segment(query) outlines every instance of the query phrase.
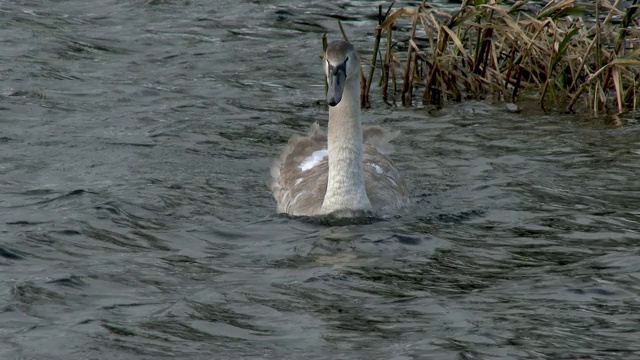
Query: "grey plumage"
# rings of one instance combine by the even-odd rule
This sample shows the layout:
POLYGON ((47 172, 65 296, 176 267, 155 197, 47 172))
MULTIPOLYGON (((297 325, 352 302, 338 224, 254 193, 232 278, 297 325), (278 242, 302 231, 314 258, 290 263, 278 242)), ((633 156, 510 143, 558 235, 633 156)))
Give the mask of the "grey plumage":
MULTIPOLYGON (((318 124, 314 122, 307 136, 293 136, 279 157, 274 160, 271 167, 271 177, 269 186, 278 204, 277 209, 278 213, 285 213, 298 216, 311 216, 320 214, 328 182, 328 157, 324 157, 320 162, 309 170, 303 171, 300 167, 304 160, 309 158, 315 151, 327 149, 327 137, 318 124)), ((363 166, 365 173, 365 189, 374 210, 378 214, 388 214, 397 212, 408 205, 409 201, 406 187, 398 171, 387 156, 393 152, 393 145, 389 142, 398 136, 399 132, 391 132, 379 127, 364 127, 363 132, 364 151, 363 166)))

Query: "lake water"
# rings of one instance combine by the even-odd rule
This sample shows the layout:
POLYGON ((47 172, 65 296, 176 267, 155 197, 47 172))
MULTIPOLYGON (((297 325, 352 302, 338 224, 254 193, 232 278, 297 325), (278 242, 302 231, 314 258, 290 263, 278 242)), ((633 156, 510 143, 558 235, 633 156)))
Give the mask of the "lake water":
POLYGON ((640 357, 640 124, 630 116, 613 125, 609 119, 507 112, 501 106, 472 102, 448 105, 441 111, 386 106, 374 88, 372 108, 363 112, 364 122, 402 131, 393 158, 409 183, 413 206, 404 216, 361 225, 331 226, 275 215, 275 203, 266 186, 270 163, 291 135, 304 133, 315 120, 327 125, 320 56, 322 32, 339 39, 336 18, 343 19, 346 30, 366 58, 370 53, 378 4, 367 1, 320 2, 295 1, 113 0, 70 1, 10 0, 0 2, 0 359, 629 359, 640 357))

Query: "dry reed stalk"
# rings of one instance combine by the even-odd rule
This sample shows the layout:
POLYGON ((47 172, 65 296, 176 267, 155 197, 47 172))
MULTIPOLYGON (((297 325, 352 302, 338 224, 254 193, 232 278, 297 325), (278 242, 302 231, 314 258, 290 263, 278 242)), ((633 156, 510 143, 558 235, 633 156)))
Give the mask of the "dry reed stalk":
POLYGON ((403 79, 403 85, 401 97, 403 105, 411 105, 411 99, 413 78, 412 69, 415 73, 416 67, 415 60, 411 61, 414 57, 412 52, 417 48, 413 39, 415 35, 418 18, 420 12, 420 8, 415 12, 413 16, 412 25, 410 36, 409 44, 407 52, 407 61, 404 72, 403 79))
POLYGON ((484 98, 491 96, 516 101, 520 93, 538 93, 542 109, 554 108, 572 111, 583 95, 593 112, 602 112, 614 105, 618 112, 638 108, 638 85, 640 62, 640 14, 638 0, 623 11, 617 7, 621 0, 597 0, 595 25, 590 25, 579 17, 585 12, 571 0, 550 1, 534 14, 521 11, 525 2, 519 1, 509 7, 499 5, 493 0, 466 0, 457 11, 449 14, 425 3, 413 8, 402 8, 387 12, 376 28, 374 55, 365 90, 368 97, 376 64, 376 56, 385 31, 386 45, 381 67, 380 83, 385 101, 395 96, 397 89, 396 68, 402 70, 401 102, 406 105, 411 105, 414 89, 424 88, 423 102, 441 105, 445 99, 484 98), (392 28, 396 22, 410 18, 411 29, 406 40, 394 43, 392 28), (399 44, 407 44, 407 55, 401 59, 394 53, 399 44), (621 24, 611 23, 615 16, 623 16, 621 24), (394 91, 390 91, 390 80, 394 91))

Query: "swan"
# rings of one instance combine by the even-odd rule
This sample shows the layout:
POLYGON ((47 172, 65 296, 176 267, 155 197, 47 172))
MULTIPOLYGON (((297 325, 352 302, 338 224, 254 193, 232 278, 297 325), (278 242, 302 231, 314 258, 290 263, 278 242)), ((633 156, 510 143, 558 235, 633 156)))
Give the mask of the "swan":
POLYGON ((340 217, 353 217, 362 214, 380 216, 394 214, 409 204, 407 191, 398 171, 387 156, 393 151, 390 141, 398 136, 398 132, 390 132, 378 127, 362 127, 360 112, 360 62, 353 44, 346 41, 332 41, 327 47, 323 61, 324 71, 328 85, 327 100, 329 107, 328 131, 326 135, 317 123, 313 124, 307 136, 293 136, 278 158, 273 161, 271 168, 271 178, 268 185, 276 200, 278 212, 296 216, 336 215, 340 217))

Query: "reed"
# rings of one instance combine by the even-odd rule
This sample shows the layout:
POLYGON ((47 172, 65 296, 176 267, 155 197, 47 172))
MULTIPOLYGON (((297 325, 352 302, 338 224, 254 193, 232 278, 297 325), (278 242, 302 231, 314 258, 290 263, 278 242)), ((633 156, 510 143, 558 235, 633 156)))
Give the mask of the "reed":
POLYGON ((628 7, 620 9, 620 0, 596 0, 594 21, 588 21, 584 15, 587 10, 576 5, 575 0, 553 0, 537 10, 528 10, 527 1, 517 1, 508 7, 493 0, 465 0, 457 11, 449 13, 425 2, 419 6, 389 10, 382 18, 375 30, 374 48, 370 71, 364 83, 362 104, 367 105, 375 69, 380 69, 380 85, 384 101, 397 101, 397 95, 404 106, 414 104, 420 91, 423 103, 441 106, 446 100, 480 99, 493 98, 516 103, 520 97, 537 95, 541 109, 573 112, 585 109, 598 113, 614 110, 620 112, 637 109, 640 104, 640 6, 636 0, 628 7), (377 59, 381 41, 385 41, 384 55, 377 59))

